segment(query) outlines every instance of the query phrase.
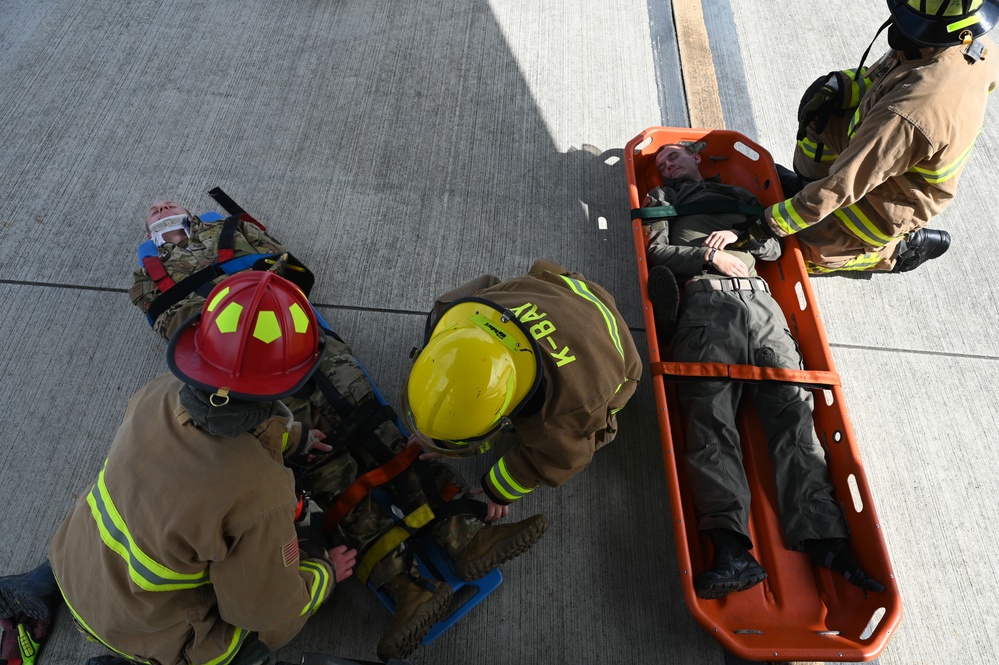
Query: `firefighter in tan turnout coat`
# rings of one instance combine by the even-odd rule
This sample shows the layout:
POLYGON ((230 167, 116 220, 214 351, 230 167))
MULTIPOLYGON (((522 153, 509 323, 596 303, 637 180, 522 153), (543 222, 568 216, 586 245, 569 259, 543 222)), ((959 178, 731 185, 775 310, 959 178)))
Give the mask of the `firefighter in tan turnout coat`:
POLYGON ((85 490, 51 542, 49 560, 65 601, 81 630, 127 660, 166 664, 255 662, 290 641, 331 594, 335 583, 351 575, 356 553, 342 546, 315 558, 301 558, 294 519, 297 501, 291 472, 283 458, 312 448, 324 450, 278 400, 297 390, 317 368, 326 344, 307 300, 297 287, 271 272, 251 271, 228 278, 210 293, 201 315, 185 323, 172 338, 166 355, 172 372, 157 378, 133 396, 96 482, 85 490))
POLYGON ((951 241, 947 231, 923 228, 956 196, 958 182, 984 121, 988 97, 999 82, 999 51, 985 35, 999 19, 999 0, 888 0, 891 17, 887 23, 890 51, 869 69, 832 72, 816 80, 805 93, 799 108, 800 127, 794 157, 794 174, 782 174, 785 196, 791 197, 765 210, 765 230, 779 237, 796 234, 810 272, 853 271, 908 271, 946 251, 951 241))

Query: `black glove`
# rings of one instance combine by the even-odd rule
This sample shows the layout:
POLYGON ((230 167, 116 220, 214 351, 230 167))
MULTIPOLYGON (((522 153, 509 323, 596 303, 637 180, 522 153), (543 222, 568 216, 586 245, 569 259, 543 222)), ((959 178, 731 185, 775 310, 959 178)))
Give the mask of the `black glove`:
POLYGON ((818 78, 807 88, 800 101, 797 116, 799 124, 797 135, 797 140, 804 139, 808 125, 815 121, 815 132, 822 132, 826 126, 830 117, 835 114, 840 114, 844 111, 845 95, 852 82, 848 78, 843 72, 832 72, 818 78))

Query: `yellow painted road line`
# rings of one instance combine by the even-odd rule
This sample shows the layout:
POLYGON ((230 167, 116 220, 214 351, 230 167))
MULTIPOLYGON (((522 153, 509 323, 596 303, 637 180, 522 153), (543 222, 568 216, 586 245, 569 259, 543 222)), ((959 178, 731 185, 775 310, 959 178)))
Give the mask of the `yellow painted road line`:
POLYGON ((683 78, 687 101, 690 126, 694 128, 712 128, 721 129, 725 127, 716 74, 708 37, 701 0, 673 0, 672 4, 683 78))

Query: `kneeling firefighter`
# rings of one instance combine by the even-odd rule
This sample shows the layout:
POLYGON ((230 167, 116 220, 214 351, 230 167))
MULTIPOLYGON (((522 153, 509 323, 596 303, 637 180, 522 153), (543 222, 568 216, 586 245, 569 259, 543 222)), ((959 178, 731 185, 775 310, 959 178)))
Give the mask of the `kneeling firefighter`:
MULTIPOLYGON (((617 415, 634 393, 643 368, 636 346, 612 298, 602 287, 556 264, 538 260, 526 275, 503 282, 491 275, 481 277, 438 298, 427 324, 423 348, 417 352, 403 394, 404 417, 420 442, 436 454, 450 457, 479 454, 503 438, 505 451, 481 479, 479 490, 487 497, 489 520, 507 516, 510 506, 540 486, 558 487, 589 465, 596 451, 617 436, 617 415)), ((474 556, 469 556, 469 568, 476 567, 474 556)))
MULTIPOLYGON (((166 354, 171 373, 159 376, 133 396, 96 481, 83 494, 53 538, 49 552, 52 573, 80 630, 116 653, 112 660, 180 665, 204 663, 249 665, 263 660, 294 637, 331 594, 336 582, 351 575, 356 552, 340 547, 301 559, 294 519, 297 502, 292 474, 283 459, 314 446, 316 441, 279 400, 298 390, 318 367, 327 343, 300 288, 270 272, 245 272, 229 278, 212 289, 201 313, 185 323, 172 337, 166 354)), ((16 590, 30 597, 31 589, 23 583, 16 590)))

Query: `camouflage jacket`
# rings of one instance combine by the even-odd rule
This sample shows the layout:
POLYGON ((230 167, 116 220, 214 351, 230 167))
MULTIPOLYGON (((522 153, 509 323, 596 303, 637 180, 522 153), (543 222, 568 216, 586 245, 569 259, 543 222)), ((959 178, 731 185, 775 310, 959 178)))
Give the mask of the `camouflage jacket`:
MULTIPOLYGON (((192 215, 191 220, 190 238, 177 243, 166 243, 158 248, 160 261, 171 279, 176 283, 210 265, 218 259, 218 244, 222 229, 222 222, 207 223, 192 215)), ((236 255, 282 253, 286 251, 283 246, 254 224, 240 221, 233 237, 233 249, 236 255)), ((158 317, 154 323, 154 330, 165 339, 169 339, 178 326, 202 307, 204 299, 197 294, 193 294, 171 307, 158 317)), ((129 292, 130 300, 145 314, 161 292, 145 268, 141 267, 133 273, 133 282, 129 292)))

